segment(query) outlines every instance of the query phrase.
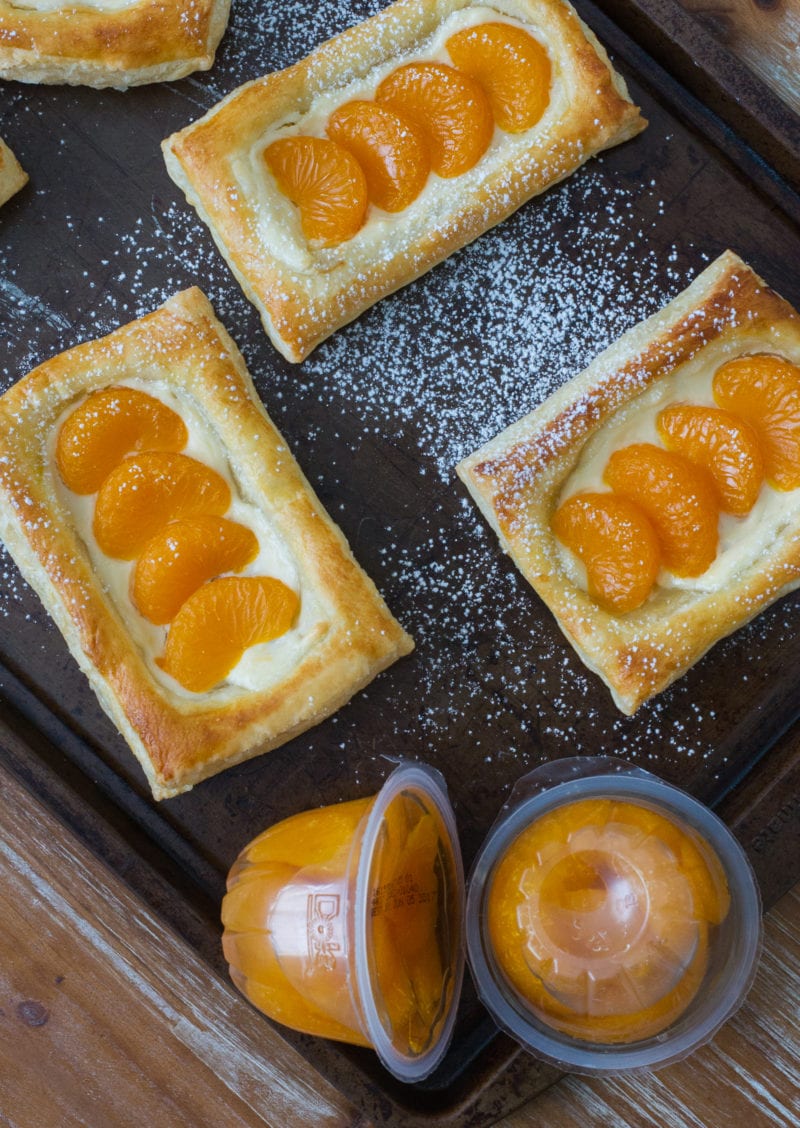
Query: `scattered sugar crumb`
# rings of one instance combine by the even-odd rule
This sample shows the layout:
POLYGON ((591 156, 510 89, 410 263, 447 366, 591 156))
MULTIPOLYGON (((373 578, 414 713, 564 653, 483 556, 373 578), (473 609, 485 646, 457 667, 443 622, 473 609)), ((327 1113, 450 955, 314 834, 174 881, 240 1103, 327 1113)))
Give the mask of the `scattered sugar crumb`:
MULTIPOLYGON (((681 765, 715 757, 720 730, 730 733, 747 712, 768 669, 763 654, 794 634, 791 612, 779 604, 715 650, 712 661, 748 680, 740 700, 699 704, 683 681, 629 719, 615 712, 606 690, 585 670, 541 604, 510 563, 453 475, 455 463, 543 400, 629 327, 660 308, 686 286, 707 254, 686 241, 665 247, 651 236, 666 208, 656 178, 634 188, 618 179, 601 156, 415 283, 383 301, 323 344, 302 366, 288 366, 276 355, 204 227, 160 168, 122 230, 112 230, 101 196, 88 214, 63 213, 51 187, 75 157, 69 146, 59 144, 50 151, 53 181, 47 188, 34 184, 54 246, 75 246, 73 261, 54 265, 54 278, 30 280, 12 230, 0 229, 0 314, 9 342, 0 359, 0 391, 49 355, 147 313, 185 286, 200 284, 243 352, 267 407, 391 607, 416 640, 417 650, 307 738, 312 749, 338 748, 353 767, 353 786, 389 755, 415 754, 443 768, 463 809, 470 806, 469 789, 454 778, 461 746, 468 742, 487 769, 475 786, 514 778, 543 759, 568 753, 615 752, 677 778, 681 765), (371 505, 365 526, 357 488, 364 471, 350 470, 378 444, 397 453, 397 474, 414 479, 415 507, 388 515, 371 505), (364 746, 358 720, 379 707, 387 738, 379 746, 364 746)), ((383 7, 381 1, 324 0, 299 21, 295 5, 236 5, 213 71, 176 85, 161 136, 190 122, 241 83, 299 58, 330 35, 383 7)), ((48 647, 53 629, 6 556, 0 556, 0 613, 6 628, 48 647)), ((12 92, 5 112, 34 136, 37 101, 12 92)), ((705 667, 692 684, 712 688, 724 682, 705 667)), ((61 89, 66 104, 82 95, 61 89)), ((37 91, 42 106, 54 94, 37 91)))

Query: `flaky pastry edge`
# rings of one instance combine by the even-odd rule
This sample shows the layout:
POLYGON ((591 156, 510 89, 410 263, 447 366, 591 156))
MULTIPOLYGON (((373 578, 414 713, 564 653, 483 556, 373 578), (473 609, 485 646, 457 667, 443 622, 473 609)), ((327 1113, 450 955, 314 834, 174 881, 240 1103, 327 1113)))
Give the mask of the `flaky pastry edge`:
POLYGON ((601 45, 565 0, 490 0, 484 5, 529 24, 533 31, 547 23, 563 46, 555 66, 569 72, 577 93, 556 128, 556 144, 540 142, 535 126, 524 161, 512 159, 475 189, 466 189, 462 177, 448 183, 461 197, 456 219, 375 260, 355 257, 351 244, 341 244, 342 261, 324 271, 295 272, 261 243, 256 212, 240 189, 231 165, 238 152, 247 151, 271 125, 306 112, 317 95, 342 87, 424 42, 451 13, 474 5, 472 0, 400 0, 385 10, 328 41, 292 67, 247 84, 226 97, 204 117, 165 140, 162 147, 169 174, 201 217, 245 293, 260 313, 264 327, 277 349, 290 361, 299 362, 334 331, 357 317, 372 304, 408 283, 512 214, 526 201, 568 176, 594 154, 632 137, 647 125, 601 45), (320 278, 332 279, 337 271, 335 289, 322 293, 320 278))
POLYGON ((105 710, 134 751, 158 800, 175 795, 223 769, 280 746, 334 712, 386 667, 413 648, 413 643, 388 610, 377 589, 356 562, 342 533, 330 519, 263 407, 239 352, 201 291, 194 288, 175 295, 154 312, 98 340, 79 345, 42 364, 0 397, 0 537, 51 615, 105 710), (319 640, 285 679, 263 691, 246 691, 221 704, 215 695, 174 692, 155 679, 92 568, 89 554, 66 507, 59 502, 49 436, 65 408, 91 391, 131 377, 155 380, 191 396, 228 453, 230 473, 248 502, 264 507, 292 554, 300 575, 301 595, 311 587, 329 613, 319 640))
POLYGON ((459 463, 455 469, 508 554, 557 619, 557 623, 586 666, 606 683, 619 710, 629 715, 691 668, 715 643, 740 628, 777 599, 800 586, 800 521, 776 530, 770 553, 735 575, 729 586, 712 592, 656 589, 640 609, 620 616, 604 610, 566 576, 550 525, 562 489, 587 443, 615 413, 714 341, 727 336, 735 347, 736 334, 763 338, 763 351, 777 352, 800 364, 800 315, 733 252, 727 250, 661 311, 632 328, 533 411, 459 463))
POLYGON ((119 9, 107 10, 76 7, 38 11, 0 0, 0 78, 28 83, 78 85, 125 90, 129 87, 179 79, 198 70, 208 70, 213 64, 216 50, 227 25, 231 0, 141 0, 119 9))

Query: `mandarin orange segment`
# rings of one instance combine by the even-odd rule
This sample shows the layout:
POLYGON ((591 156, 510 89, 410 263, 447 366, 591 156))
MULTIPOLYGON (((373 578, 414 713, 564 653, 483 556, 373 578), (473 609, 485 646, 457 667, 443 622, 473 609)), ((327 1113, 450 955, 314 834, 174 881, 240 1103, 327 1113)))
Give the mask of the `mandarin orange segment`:
POLYGON ((331 861, 343 850, 349 849, 353 834, 373 802, 371 798, 340 803, 323 809, 307 811, 284 820, 263 832, 247 846, 246 860, 252 864, 283 862, 293 862, 300 854, 305 865, 319 865, 331 861))
POLYGON ((394 880, 402 870, 404 863, 404 856, 409 830, 409 820, 418 809, 413 801, 402 795, 396 798, 386 809, 381 830, 379 861, 378 885, 384 885, 394 880))
POLYGON ((136 389, 127 387, 111 387, 94 392, 66 418, 58 433, 55 456, 63 482, 75 493, 83 495, 95 493, 108 475, 127 453, 143 450, 181 451, 188 441, 188 432, 180 416, 157 398, 136 389))
POLYGON ((306 136, 279 138, 264 150, 264 158, 280 189, 299 209, 302 231, 309 243, 318 247, 336 246, 355 235, 364 223, 368 202, 367 183, 362 169, 352 154, 332 140, 306 136))
POLYGON ((713 482, 707 472, 694 465, 681 455, 647 443, 639 443, 614 451, 604 471, 604 480, 615 492, 633 501, 645 512, 657 534, 665 567, 678 576, 691 577, 700 575, 712 564, 716 556, 718 543, 718 502, 713 482))
POLYGON ((718 925, 725 919, 730 908, 730 894, 725 873, 719 860, 714 852, 709 850, 701 840, 697 844, 689 842, 688 838, 681 848, 680 863, 691 885, 693 893, 695 916, 711 925, 718 925))
POLYGON ((267 932, 269 928, 269 919, 276 899, 282 888, 297 873, 297 867, 284 863, 253 866, 233 880, 229 880, 228 890, 222 901, 222 922, 226 929, 237 932, 262 931, 267 932))
POLYGON ((721 409, 679 403, 660 411, 657 421, 659 435, 667 449, 678 452, 710 473, 719 496, 721 508, 725 511, 740 517, 749 513, 756 501, 764 479, 764 465, 758 438, 753 428, 731 413, 721 409))
POLYGON ((757 434, 764 458, 766 479, 775 487, 782 490, 791 490, 800 487, 800 367, 780 357, 768 354, 758 354, 729 360, 719 368, 713 378, 713 394, 718 405, 734 413, 750 424, 757 434))
POLYGON ((360 165, 366 178, 369 202, 391 213, 402 211, 417 197, 424 187, 430 171, 430 159, 423 135, 408 118, 373 102, 358 100, 341 105, 331 116, 326 127, 329 137, 352 154, 360 165))
POLYGON ((200 587, 183 605, 170 627, 163 657, 156 660, 159 666, 185 688, 196 693, 206 692, 221 683, 247 650, 256 644, 268 642, 284 634, 292 626, 299 606, 298 594, 274 577, 222 577, 200 587))
POLYGON ((332 1038, 344 1042, 352 1042, 356 1046, 370 1046, 360 1031, 354 1030, 326 1014, 298 992, 284 975, 278 959, 272 950, 269 935, 253 935, 228 933, 222 936, 222 949, 231 965, 230 977, 238 989, 255 1006, 276 1021, 321 1038, 332 1038), (251 979, 237 968, 239 962, 253 963, 261 978, 251 979))
POLYGON ((533 127, 541 118, 549 104, 552 69, 546 49, 540 42, 523 29, 504 23, 490 22, 461 30, 447 40, 447 49, 456 67, 475 79, 487 93, 495 120, 500 128, 509 133, 521 133, 533 127))
POLYGON ((439 833, 434 816, 425 814, 403 842, 401 855, 394 868, 381 873, 381 883, 392 882, 410 873, 418 887, 416 899, 407 898, 402 905, 389 908, 386 913, 397 925, 396 943, 399 952, 411 969, 415 960, 434 956, 429 947, 436 944, 435 929, 438 917, 438 882, 436 868, 439 851, 439 833))
POLYGON ((395 942, 395 926, 386 916, 378 915, 371 922, 371 935, 372 957, 377 973, 378 1001, 384 1026, 402 1036, 408 1034, 416 1007, 413 988, 406 966, 395 942))
POLYGON ((380 83, 375 96, 377 102, 401 114, 412 122, 426 139, 432 170, 441 177, 451 178, 466 172, 478 162, 490 144, 494 129, 494 119, 489 101, 483 89, 474 79, 445 64, 434 62, 416 62, 404 65, 394 70, 380 83))
POLYGON ((661 561, 661 553, 657 536, 650 521, 640 507, 627 498, 608 493, 584 492, 571 497, 558 509, 552 520, 553 533, 583 562, 586 569, 589 594, 605 608, 616 613, 634 610, 644 602, 656 581, 661 561))
POLYGON ((660 814, 624 800, 608 802, 605 814, 586 806, 590 801, 571 802, 546 814, 524 830, 501 858, 489 889, 487 918, 494 953, 504 974, 537 1013, 556 1028, 590 1041, 631 1042, 657 1034, 679 1017, 698 990, 708 964, 708 921, 720 922, 727 913, 729 901, 723 870, 699 837, 660 814), (534 842, 549 837, 551 852, 542 862, 534 842))
POLYGON ((371 922, 371 940, 379 994, 385 1011, 385 1019, 395 1035, 406 1038, 414 1052, 421 1052, 431 1040, 433 1023, 442 1007, 445 990, 445 970, 442 964, 437 933, 440 898, 438 865, 440 837, 436 819, 400 795, 386 810, 379 868, 372 876, 375 891, 383 891, 383 899, 378 898, 371 922))
POLYGON ((156 624, 165 624, 173 619, 186 599, 205 582, 226 572, 238 572, 254 559, 258 552, 258 540, 249 528, 221 517, 206 514, 173 522, 157 533, 145 546, 136 563, 131 579, 131 600, 141 615, 156 624))
POLYGON ((415 1010, 409 1027, 408 1038, 411 1049, 416 1053, 421 1053, 430 1045, 436 1030, 436 1023, 441 1014, 447 996, 445 978, 436 946, 432 944, 428 949, 425 957, 419 960, 414 968, 413 977, 411 981, 415 1004, 415 1010))
POLYGON ((133 559, 166 524, 176 519, 203 514, 224 514, 231 502, 230 487, 216 471, 192 458, 179 453, 167 452, 147 452, 124 459, 108 476, 97 494, 93 526, 94 535, 101 550, 109 556, 125 560, 133 559))

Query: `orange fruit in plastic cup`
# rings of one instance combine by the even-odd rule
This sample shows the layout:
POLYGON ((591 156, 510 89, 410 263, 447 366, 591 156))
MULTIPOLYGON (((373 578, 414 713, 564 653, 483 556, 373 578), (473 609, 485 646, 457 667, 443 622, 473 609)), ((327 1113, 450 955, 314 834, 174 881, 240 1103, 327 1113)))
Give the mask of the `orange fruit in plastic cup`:
POLYGON ((544 764, 518 782, 480 850, 470 875, 466 914, 467 956, 479 995, 497 1024, 536 1057, 576 1072, 598 1073, 657 1068, 681 1059, 709 1040, 742 1003, 755 974, 761 939, 760 897, 753 872, 740 845, 720 820, 702 803, 645 771, 613 757, 571 757, 544 764))
POLYGON ((397 767, 376 796, 302 812, 269 828, 244 849, 231 870, 222 909, 224 951, 234 982, 250 1001, 274 1020, 304 1032, 374 1048, 386 1069, 408 1083, 426 1078, 442 1060, 451 1039, 464 968, 463 914, 464 878, 454 816, 441 775, 425 765, 405 761, 397 767))

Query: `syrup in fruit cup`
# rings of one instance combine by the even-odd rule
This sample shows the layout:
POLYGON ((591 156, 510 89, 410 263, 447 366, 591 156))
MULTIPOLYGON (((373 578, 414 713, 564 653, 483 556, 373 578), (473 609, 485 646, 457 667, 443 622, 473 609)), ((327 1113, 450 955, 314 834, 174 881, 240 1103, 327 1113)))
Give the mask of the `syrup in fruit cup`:
POLYGON ((451 1034, 463 971, 463 876, 454 821, 441 776, 423 765, 404 763, 393 772, 377 796, 304 812, 276 824, 248 845, 231 870, 222 909, 224 950, 236 986, 270 1018, 304 1032, 375 1048, 386 1067, 403 1080, 419 1080, 433 1070, 444 1054, 451 1034))
POLYGON ((487 905, 489 933, 499 968, 537 1016, 568 1035, 592 1042, 633 1042, 659 1034, 684 1011, 699 988, 708 966, 708 930, 726 917, 729 903, 726 881, 716 858, 694 833, 651 808, 624 800, 601 798, 570 802, 538 818, 510 845, 495 869, 487 905))
POLYGON ((577 757, 546 764, 520 780, 482 847, 470 877, 467 910, 467 938, 470 962, 478 991, 496 1021, 536 1055, 569 1068, 589 1072, 652 1067, 676 1060, 707 1040, 741 1003, 754 975, 760 940, 760 901, 752 871, 738 843, 706 807, 648 773, 610 757, 577 757))

